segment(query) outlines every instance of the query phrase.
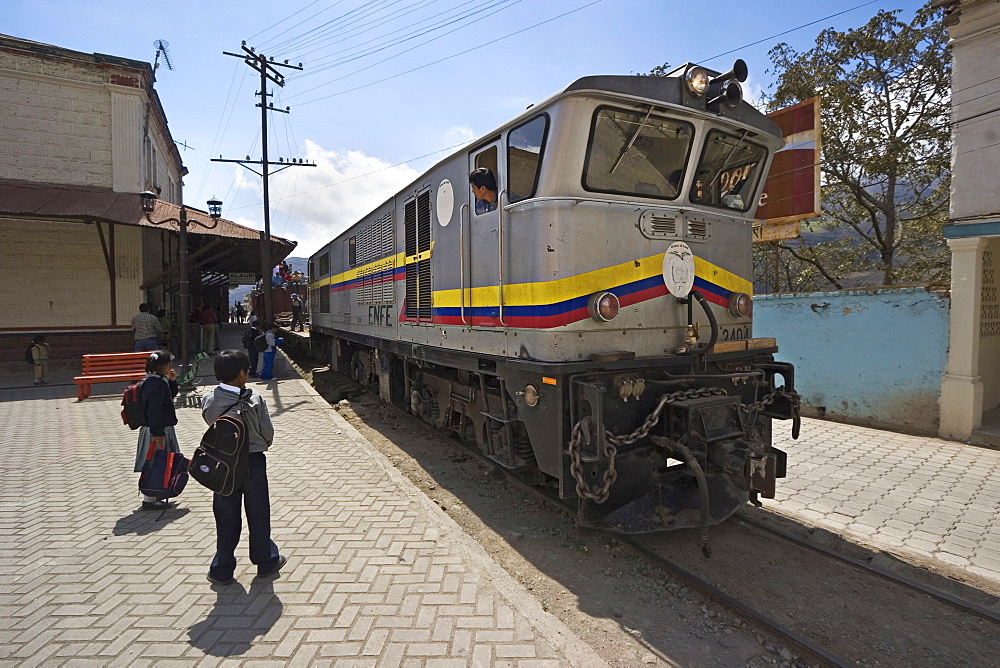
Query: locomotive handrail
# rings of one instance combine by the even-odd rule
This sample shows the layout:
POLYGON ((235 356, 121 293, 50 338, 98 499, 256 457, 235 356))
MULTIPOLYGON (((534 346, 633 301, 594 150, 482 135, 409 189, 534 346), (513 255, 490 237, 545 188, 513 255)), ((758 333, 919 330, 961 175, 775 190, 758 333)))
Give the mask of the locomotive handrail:
POLYGON ((504 236, 503 223, 503 212, 502 199, 506 192, 506 188, 499 192, 497 197, 499 252, 499 321, 501 326, 508 327, 507 323, 504 320, 504 298, 503 294, 504 284, 504 263, 503 240, 504 236))
POLYGON ((460 309, 460 313, 463 324, 468 325, 470 324, 466 318, 464 313, 465 307, 466 285, 465 278, 465 255, 466 251, 465 234, 465 213, 469 208, 468 203, 463 203, 460 209, 460 290, 461 294, 460 309))

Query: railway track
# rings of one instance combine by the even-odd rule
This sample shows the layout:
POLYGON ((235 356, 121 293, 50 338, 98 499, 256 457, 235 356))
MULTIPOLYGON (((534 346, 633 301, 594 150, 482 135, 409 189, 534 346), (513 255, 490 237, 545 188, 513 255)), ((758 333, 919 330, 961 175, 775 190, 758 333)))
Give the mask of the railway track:
MULTIPOLYGON (((864 580, 859 589, 875 589, 876 585, 863 578, 883 580, 888 587, 895 587, 929 599, 959 615, 971 615, 982 622, 972 635, 969 644, 989 648, 997 644, 996 640, 976 641, 976 632, 994 636, 1000 616, 994 611, 946 592, 799 538, 741 513, 728 522, 711 530, 716 549, 713 559, 703 560, 696 548, 694 538, 684 539, 677 533, 637 537, 613 536, 623 548, 668 575, 672 579, 787 646, 804 661, 814 665, 855 665, 879 654, 872 647, 885 641, 861 636, 857 619, 849 619, 845 629, 834 633, 816 633, 807 620, 788 620, 787 609, 793 606, 781 601, 778 592, 768 589, 768 582, 785 582, 792 577, 787 572, 831 569, 821 564, 835 562, 843 567, 826 592, 803 594, 806 600, 821 597, 844 600, 844 609, 856 603, 844 584, 864 580), (771 540, 793 544, 801 553, 814 555, 808 565, 780 564, 775 568, 785 574, 763 576, 765 584, 748 594, 733 582, 744 576, 744 569, 723 567, 723 560, 730 557, 735 564, 758 562, 770 552, 759 544, 766 537, 771 540)), ((572 517, 576 508, 504 470, 459 439, 437 433, 484 465, 501 473, 512 488, 572 517)), ((925 612, 927 604, 922 603, 910 616, 936 619, 948 617, 948 613, 925 612)), ((952 616, 943 623, 952 624, 952 638, 973 625, 966 621, 957 624, 952 616)), ((885 599, 905 600, 907 596, 897 593, 883 595, 885 599)), ((424 424, 407 413, 392 409, 402 418, 424 424)), ((891 606, 880 615, 891 621, 893 614, 891 606)), ((929 636, 933 633, 922 629, 910 635, 929 636)), ((859 613, 843 612, 845 618, 864 616, 859 613)), ((903 650, 896 650, 897 658, 903 650)))
MULTIPOLYGON (((825 666, 854 666, 854 662, 839 656, 834 652, 821 646, 777 621, 762 611, 734 597, 665 556, 645 546, 640 539, 616 534, 615 539, 633 553, 707 599, 724 608, 730 613, 743 619, 797 649, 800 656, 825 666)), ((513 485, 522 491, 542 500, 555 508, 572 516, 575 512, 573 505, 523 481, 513 473, 498 467, 513 485)), ((466 443, 456 437, 448 437, 451 441, 487 465, 496 466, 494 462, 466 443)))
POLYGON ((742 514, 737 516, 738 520, 752 525, 795 544, 810 549, 907 588, 932 597, 965 612, 978 616, 996 623, 1000 623, 1000 613, 994 611, 944 591, 879 567, 865 561, 851 557, 801 538, 752 517, 742 514))
MULTIPOLYGON (((662 552, 648 545, 642 536, 615 535, 615 539, 631 552, 709 600, 797 650, 800 657, 824 666, 856 666, 858 661, 846 657, 782 623, 758 608, 726 592, 723 588, 696 574, 662 552)), ((982 606, 942 590, 808 541, 741 513, 733 519, 788 542, 850 566, 860 571, 916 593, 930 597, 961 612, 973 615, 993 623, 1000 623, 1000 614, 982 606)), ((576 512, 572 505, 520 480, 516 475, 504 471, 508 479, 522 491, 529 493, 571 516, 576 512)), ((459 439, 450 439, 483 462, 493 466, 493 462, 459 439)))

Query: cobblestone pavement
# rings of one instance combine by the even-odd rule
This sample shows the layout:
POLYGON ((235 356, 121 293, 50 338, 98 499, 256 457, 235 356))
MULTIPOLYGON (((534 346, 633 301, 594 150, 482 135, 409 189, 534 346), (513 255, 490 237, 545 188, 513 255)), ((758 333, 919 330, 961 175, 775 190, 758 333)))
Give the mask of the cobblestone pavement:
MULTIPOLYGON (((120 392, 75 402, 75 385, 0 390, 0 422, 4 430, 0 466, 0 665, 212 665, 216 664, 396 666, 604 666, 599 656, 555 618, 397 471, 299 377, 251 385, 265 396, 276 425, 275 443, 268 455, 273 537, 289 560, 278 577, 260 581, 246 556, 246 534, 240 545, 236 584, 216 588, 205 579, 215 545, 210 493, 192 480, 176 505, 159 519, 159 511, 140 511, 133 465, 136 436, 120 423, 120 392)), ((178 437, 188 455, 204 430, 198 407, 179 408, 178 437)), ((117 386, 94 386, 98 393, 117 386)))
POLYGON ((936 560, 1000 584, 1000 451, 935 438, 913 436, 818 420, 804 419, 799 440, 792 441, 786 423, 774 422, 775 446, 788 452, 788 477, 778 481, 776 499, 764 501, 765 507, 898 555, 936 560))
MULTIPOLYGON (((503 570, 279 359, 279 381, 251 385, 266 397, 278 432, 269 459, 274 537, 290 560, 277 579, 254 580, 254 567, 242 559, 234 586, 213 587, 204 579, 215 545, 209 493, 192 481, 176 507, 163 514, 140 510, 132 467, 136 435, 120 424, 120 385, 95 386, 96 396, 77 404, 71 373, 54 374, 50 387, 30 387, 30 373, 0 376, 0 534, 0 665, 173 665, 259 662, 270 665, 506 665, 511 666, 604 665, 600 658, 503 570)), ((1000 452, 953 442, 806 419, 799 440, 791 441, 786 423, 775 423, 775 445, 789 452, 788 476, 765 507, 896 554, 935 560, 1000 584, 1000 452)), ((204 428, 194 399, 179 411, 178 437, 189 454, 204 428)), ((246 536, 237 555, 246 555, 246 536)))

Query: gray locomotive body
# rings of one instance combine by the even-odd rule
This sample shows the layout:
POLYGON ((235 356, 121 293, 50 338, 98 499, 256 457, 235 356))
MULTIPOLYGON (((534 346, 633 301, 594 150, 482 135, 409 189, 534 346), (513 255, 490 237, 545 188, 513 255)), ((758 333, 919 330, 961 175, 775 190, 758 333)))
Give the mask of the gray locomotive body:
POLYGON ((773 361, 774 340, 752 338, 751 255, 753 215, 773 153, 784 144, 771 121, 740 99, 736 72, 721 75, 689 65, 666 77, 599 76, 581 79, 465 149, 442 161, 310 258, 313 345, 325 345, 335 367, 438 427, 461 435, 498 463, 557 488, 563 498, 579 497, 580 521, 627 533, 716 523, 757 495, 773 498, 775 478, 784 476, 784 454, 770 446, 770 418, 798 418, 791 366, 773 361), (485 166, 495 178, 494 203, 470 190, 469 173, 485 166), (704 90, 692 90, 700 75, 704 90))

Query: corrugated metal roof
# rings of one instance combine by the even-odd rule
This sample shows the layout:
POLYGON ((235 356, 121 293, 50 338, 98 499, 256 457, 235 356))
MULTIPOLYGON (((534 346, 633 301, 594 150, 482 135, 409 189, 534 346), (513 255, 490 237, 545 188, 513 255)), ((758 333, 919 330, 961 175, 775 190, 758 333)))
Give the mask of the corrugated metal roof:
MULTIPOLYGON (((0 179, 0 216, 28 216, 36 218, 71 219, 85 220, 92 219, 127 225, 158 228, 165 227, 151 224, 143 215, 140 196, 134 193, 118 193, 106 188, 65 185, 51 185, 0 179)), ((238 239, 257 240, 261 237, 259 231, 222 219, 215 221, 204 211, 187 207, 188 233, 238 239)), ((152 217, 155 222, 180 217, 181 206, 158 199, 152 217)), ((271 234, 270 242, 293 247, 297 244, 292 241, 271 234)), ((178 229, 177 223, 167 223, 166 228, 178 229)))

